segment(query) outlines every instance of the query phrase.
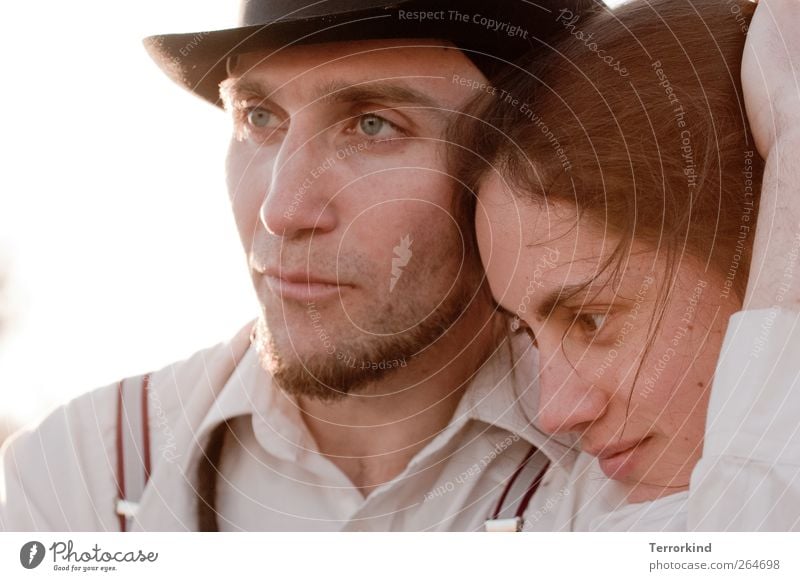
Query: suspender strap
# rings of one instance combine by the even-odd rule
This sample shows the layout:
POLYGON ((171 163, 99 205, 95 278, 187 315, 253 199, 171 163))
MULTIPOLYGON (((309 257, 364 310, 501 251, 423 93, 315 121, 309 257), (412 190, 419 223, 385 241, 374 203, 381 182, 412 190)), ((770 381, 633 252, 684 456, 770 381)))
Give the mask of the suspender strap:
POLYGON ((148 407, 149 374, 143 376, 121 380, 118 386, 116 440, 117 464, 117 484, 118 496, 115 509, 118 516, 121 531, 125 532, 131 529, 138 504, 150 476, 151 468, 151 460, 148 407))
POLYGON ((537 462, 532 461, 537 451, 533 445, 509 479, 491 517, 485 522, 485 531, 490 532, 516 532, 521 530, 523 515, 549 467, 549 461, 545 462, 544 466, 539 466, 537 462))

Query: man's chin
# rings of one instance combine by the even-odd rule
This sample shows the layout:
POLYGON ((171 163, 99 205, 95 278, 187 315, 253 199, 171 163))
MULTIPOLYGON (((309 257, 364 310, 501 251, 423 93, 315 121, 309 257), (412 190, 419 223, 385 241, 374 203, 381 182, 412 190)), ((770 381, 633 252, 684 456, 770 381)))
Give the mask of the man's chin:
POLYGON ((340 323, 327 312, 323 313, 312 304, 303 315, 304 319, 299 325, 287 320, 270 318, 269 313, 259 318, 254 339, 262 366, 288 394, 326 400, 336 400, 360 391, 410 365, 412 359, 423 353, 430 353, 440 337, 457 322, 469 304, 468 286, 464 286, 438 305, 433 312, 428 304, 394 304, 382 310, 382 316, 373 321, 376 332, 360 328, 350 319, 348 332, 342 332, 346 323, 340 323), (432 313, 420 318, 419 313, 432 313), (398 328, 404 330, 399 332, 390 331, 398 328))
POLYGON ((403 354, 393 361, 372 361, 369 356, 352 349, 337 346, 329 336, 293 337, 291 341, 281 333, 275 334, 269 331, 262 317, 257 324, 254 341, 262 368, 269 373, 280 388, 291 395, 328 401, 334 401, 364 390, 368 385, 386 377, 390 373, 408 364, 403 354), (298 351, 299 346, 307 347, 315 342, 319 344, 319 350, 307 352, 298 351))
POLYGON ((386 364, 368 364, 353 357, 345 358, 327 354, 316 354, 300 359, 295 356, 287 360, 272 352, 265 352, 260 355, 261 366, 268 372, 279 387, 285 392, 293 396, 324 401, 337 401, 351 394, 365 391, 369 385, 379 381, 402 366, 398 363, 386 364))

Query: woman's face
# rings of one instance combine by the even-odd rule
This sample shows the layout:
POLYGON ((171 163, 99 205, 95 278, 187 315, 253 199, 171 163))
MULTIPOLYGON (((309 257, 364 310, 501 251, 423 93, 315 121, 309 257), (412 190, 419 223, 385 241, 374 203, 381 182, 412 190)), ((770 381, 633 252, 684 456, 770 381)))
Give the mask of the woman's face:
POLYGON ((600 468, 610 478, 632 485, 628 500, 637 503, 687 488, 691 471, 701 453, 710 385, 729 316, 741 308, 736 299, 720 297, 724 277, 683 255, 671 280, 666 280, 662 252, 635 242, 616 278, 601 268, 616 246, 619 238, 578 214, 575 206, 567 202, 535 203, 515 199, 496 174, 481 185, 476 216, 477 241, 493 295, 500 305, 519 320, 539 349, 540 389, 537 424, 546 433, 576 433, 582 449, 598 458, 600 468), (664 313, 653 339, 648 340, 655 315, 659 314, 658 295, 671 283, 664 313))

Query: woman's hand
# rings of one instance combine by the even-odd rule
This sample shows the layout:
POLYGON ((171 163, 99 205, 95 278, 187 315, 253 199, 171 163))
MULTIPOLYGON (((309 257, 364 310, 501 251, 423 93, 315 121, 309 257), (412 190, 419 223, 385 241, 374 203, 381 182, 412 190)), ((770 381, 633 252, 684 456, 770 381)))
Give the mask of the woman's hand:
POLYGON ((778 141, 793 133, 800 139, 800 0, 760 0, 757 7, 748 32, 742 62, 742 78, 745 103, 757 149, 765 160, 778 141))

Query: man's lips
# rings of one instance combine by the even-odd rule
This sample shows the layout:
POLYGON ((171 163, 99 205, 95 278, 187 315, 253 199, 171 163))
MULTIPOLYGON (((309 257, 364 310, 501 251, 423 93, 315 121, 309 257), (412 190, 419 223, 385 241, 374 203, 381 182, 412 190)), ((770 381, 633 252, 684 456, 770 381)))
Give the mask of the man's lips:
POLYGON ((319 276, 312 273, 297 270, 293 271, 281 269, 268 268, 262 272, 265 276, 293 284, 320 284, 340 286, 348 286, 336 279, 319 276))
POLYGON ((311 273, 299 271, 291 271, 268 269, 262 273, 265 281, 272 292, 283 299, 307 302, 316 302, 340 295, 343 291, 353 287, 347 284, 311 273))

